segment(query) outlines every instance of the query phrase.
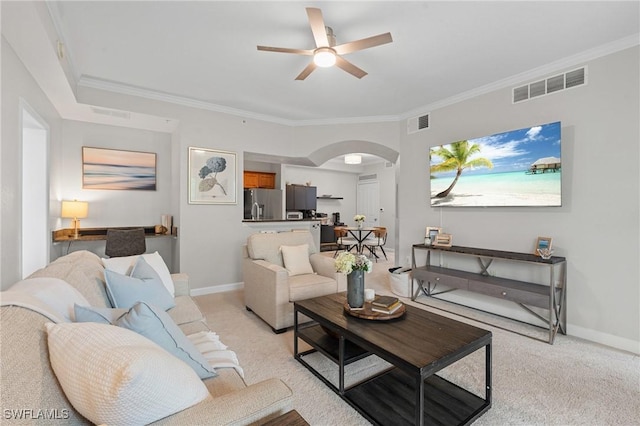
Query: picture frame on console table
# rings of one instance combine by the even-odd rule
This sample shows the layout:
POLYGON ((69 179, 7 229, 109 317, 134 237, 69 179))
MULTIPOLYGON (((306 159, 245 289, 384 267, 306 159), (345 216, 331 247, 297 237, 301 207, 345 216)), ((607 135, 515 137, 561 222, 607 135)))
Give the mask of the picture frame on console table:
POLYGON ((453 235, 449 234, 439 233, 441 234, 436 235, 435 241, 431 244, 435 247, 451 247, 452 245, 452 236, 453 235))
POLYGON ((549 249, 550 251, 552 248, 552 238, 548 237, 538 237, 536 243, 535 249, 534 250, 534 254, 540 256, 540 254, 539 250, 549 249))
POLYGON ((188 160, 188 188, 188 204, 237 204, 237 154, 234 152, 194 147, 189 147, 188 160))
POLYGON ((425 245, 431 245, 435 242, 437 235, 441 233, 441 228, 437 227, 426 227, 425 236, 425 245))

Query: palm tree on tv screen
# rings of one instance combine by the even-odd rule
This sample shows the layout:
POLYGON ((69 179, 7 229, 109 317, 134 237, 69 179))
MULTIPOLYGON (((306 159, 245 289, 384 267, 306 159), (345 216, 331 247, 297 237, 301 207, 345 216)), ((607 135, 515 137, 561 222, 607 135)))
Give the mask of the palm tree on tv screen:
POLYGON ((435 198, 444 198, 450 193, 456 184, 464 169, 478 167, 483 167, 494 168, 491 161, 482 157, 469 160, 472 155, 480 152, 480 145, 475 143, 470 145, 467 140, 462 140, 448 145, 451 149, 441 146, 437 149, 430 150, 430 157, 434 155, 440 157, 443 161, 430 167, 430 173, 436 173, 441 172, 456 171, 455 178, 449 187, 443 191, 435 195, 435 198))

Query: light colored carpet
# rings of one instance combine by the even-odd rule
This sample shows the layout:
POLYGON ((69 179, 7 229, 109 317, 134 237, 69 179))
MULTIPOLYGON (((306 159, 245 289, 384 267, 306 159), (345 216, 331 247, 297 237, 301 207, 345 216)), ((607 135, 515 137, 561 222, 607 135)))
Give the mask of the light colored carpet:
MULTIPOLYGON (((640 425, 640 357, 569 336, 557 335, 554 346, 542 342, 417 303, 404 300, 415 306, 490 330, 493 334, 493 406, 475 424, 482 425, 640 425)), ((310 372, 293 358, 293 331, 277 335, 272 332, 269 326, 244 307, 242 290, 201 296, 195 298, 212 328, 230 348, 236 352, 244 369, 247 383, 252 384, 271 377, 278 377, 292 389, 294 394, 294 408, 312 425, 368 425, 368 422, 310 372)), ((480 350, 442 371, 440 375, 480 395, 484 395, 484 351, 480 350)), ((394 265, 391 261, 374 264, 374 271, 366 275, 366 285, 381 294, 391 294, 389 288, 388 269, 394 265)), ((321 367, 332 381, 336 380, 337 367, 332 371, 334 364, 318 359, 321 367)), ((364 362, 349 371, 357 378, 375 367, 364 362)), ((468 308, 465 313, 470 317, 478 313, 468 308)), ((496 325, 503 319, 493 318, 496 325)))

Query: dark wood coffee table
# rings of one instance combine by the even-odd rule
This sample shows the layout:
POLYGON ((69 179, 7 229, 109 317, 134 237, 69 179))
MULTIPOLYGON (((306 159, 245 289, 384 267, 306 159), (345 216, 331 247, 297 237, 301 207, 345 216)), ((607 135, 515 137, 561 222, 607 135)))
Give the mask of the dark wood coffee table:
POLYGON ((344 312, 345 294, 341 293, 295 302, 294 307, 294 357, 372 423, 381 425, 422 424, 439 424, 450 425, 471 423, 491 407, 491 332, 410 306, 406 306, 406 313, 402 318, 386 321, 375 321, 354 317, 344 312), (439 376, 435 373, 483 347, 485 348, 485 395, 484 399, 439 376), (345 367, 351 363, 373 354, 391 363, 394 367, 348 388, 344 386, 345 367), (304 356, 317 351, 337 364, 339 371, 339 383, 336 387, 304 360, 304 356), (299 353, 299 339, 308 343, 313 349, 299 353), (315 321, 299 325, 298 319, 300 313, 315 321))

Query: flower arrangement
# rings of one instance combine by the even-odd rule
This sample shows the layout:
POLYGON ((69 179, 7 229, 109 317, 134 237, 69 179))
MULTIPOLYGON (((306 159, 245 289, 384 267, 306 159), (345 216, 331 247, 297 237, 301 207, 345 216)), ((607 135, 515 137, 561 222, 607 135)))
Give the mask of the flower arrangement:
POLYGON ((359 222, 364 222, 366 220, 366 216, 360 214, 356 214, 354 217, 354 221, 359 222))
POLYGON ((355 255, 349 252, 344 251, 338 255, 335 261, 335 265, 336 271, 345 274, 349 274, 355 270, 362 270, 369 273, 372 269, 372 262, 365 256, 361 254, 355 255))

